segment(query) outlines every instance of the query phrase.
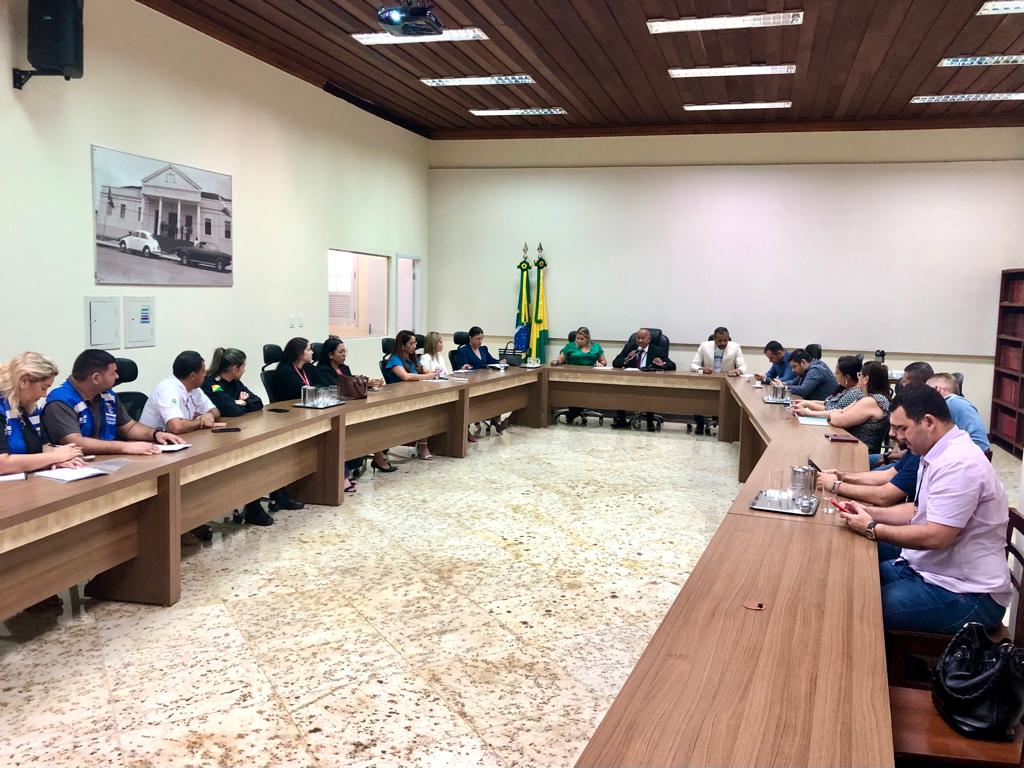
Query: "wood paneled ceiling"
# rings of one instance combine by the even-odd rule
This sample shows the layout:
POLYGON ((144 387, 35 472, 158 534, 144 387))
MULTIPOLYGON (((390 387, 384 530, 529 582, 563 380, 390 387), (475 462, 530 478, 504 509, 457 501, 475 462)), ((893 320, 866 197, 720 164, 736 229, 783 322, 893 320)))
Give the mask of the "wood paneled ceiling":
POLYGON ((436 12, 447 27, 480 27, 490 40, 365 47, 352 39, 351 33, 380 31, 376 23, 377 0, 138 0, 148 6, 368 110, 431 138, 508 138, 765 131, 1024 126, 1024 101, 910 104, 913 95, 1023 91, 1024 65, 937 68, 943 56, 1024 54, 1024 14, 977 16, 983 0, 436 0, 436 12), (650 35, 646 20, 735 15, 803 9, 804 23, 796 26, 650 35), (668 68, 796 63, 795 75, 670 79, 668 68), (535 85, 428 88, 419 78, 514 73, 531 74, 535 85), (684 112, 683 104, 792 100, 790 109, 701 112, 684 112), (567 115, 541 117, 476 117, 469 109, 563 106, 567 115))

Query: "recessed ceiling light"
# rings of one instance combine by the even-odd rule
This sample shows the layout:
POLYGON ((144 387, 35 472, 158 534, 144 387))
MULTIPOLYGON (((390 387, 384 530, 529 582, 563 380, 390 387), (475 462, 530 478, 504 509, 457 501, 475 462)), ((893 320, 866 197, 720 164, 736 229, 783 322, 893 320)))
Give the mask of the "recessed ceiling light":
POLYGON ((928 95, 914 96, 909 103, 920 104, 974 102, 1017 100, 1024 100, 1024 92, 984 93, 962 94, 928 95))
POLYGON ((491 76, 468 77, 422 78, 421 82, 432 87, 467 86, 492 85, 514 85, 531 84, 535 82, 530 75, 493 75, 491 76))
POLYGON ((945 58, 941 60, 938 66, 943 67, 990 66, 993 65, 1015 65, 1024 64, 1024 55, 989 55, 985 56, 973 56, 951 57, 945 58))
POLYGON ((563 115, 567 114, 566 110, 560 107, 545 107, 543 108, 499 109, 481 110, 469 110, 474 116, 536 116, 563 115))
POLYGON ((687 68, 671 68, 668 71, 671 78, 693 78, 727 76, 777 75, 782 74, 793 74, 796 70, 796 64, 786 64, 782 65, 761 65, 687 68))
POLYGON ((994 0, 989 2, 985 2, 979 10, 976 15, 990 15, 1020 13, 1024 13, 1024 0, 994 0))
POLYGON ((460 29, 448 29, 438 35, 404 36, 396 36, 386 32, 372 33, 358 33, 352 35, 353 39, 364 45, 409 44, 413 43, 446 42, 488 40, 487 36, 480 28, 462 28, 460 29))
POLYGON ((740 16, 732 16, 693 18, 674 20, 648 20, 647 24, 650 34, 678 32, 738 29, 742 28, 798 25, 803 23, 804 11, 754 14, 740 16))
POLYGON ((684 104, 684 111, 740 110, 755 109, 780 109, 789 108, 793 105, 791 101, 775 101, 773 102, 759 102, 708 104, 684 104))

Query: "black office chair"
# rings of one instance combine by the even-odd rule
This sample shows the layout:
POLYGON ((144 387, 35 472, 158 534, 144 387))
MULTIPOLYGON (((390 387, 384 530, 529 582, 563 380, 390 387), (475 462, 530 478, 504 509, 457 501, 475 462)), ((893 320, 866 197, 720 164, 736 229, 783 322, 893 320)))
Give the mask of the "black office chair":
POLYGON ((267 366, 279 364, 283 357, 283 350, 279 345, 273 344, 265 344, 263 347, 263 356, 264 364, 261 369, 260 377, 268 398, 268 402, 277 402, 280 398, 277 397, 275 383, 276 368, 268 371, 267 366))
MULTIPOLYGON (((136 421, 140 419, 148 399, 145 393, 134 391, 120 392, 116 394, 132 419, 136 421)), ((137 364, 133 360, 125 358, 116 358, 117 379, 114 385, 126 384, 137 380, 138 372, 137 364)))
MULTIPOLYGON (((815 343, 805 345, 804 350, 812 359, 818 360, 822 359, 822 345, 815 343)), ((861 354, 859 359, 863 360, 863 354, 861 354)))
MULTIPOLYGON (((660 328, 646 327, 651 336, 651 347, 664 347, 667 353, 669 349, 670 341, 660 328)), ((629 419, 632 428, 640 430, 646 422, 646 414, 638 411, 632 414, 629 419)), ((660 431, 664 423, 664 416, 652 413, 651 418, 656 430, 660 431)), ((635 332, 630 335, 627 343, 635 343, 636 339, 636 334, 635 332)), ((712 334, 710 339, 714 338, 712 334)))
POLYGON ((414 334, 416 341, 417 346, 416 351, 417 355, 422 355, 423 353, 425 341, 425 335, 416 333, 414 334))
POLYGON ((313 357, 314 363, 320 359, 320 354, 323 346, 323 342, 311 342, 311 348, 313 353, 313 357))
MULTIPOLYGON (((593 417, 597 418, 599 422, 599 426, 603 426, 604 414, 594 410, 580 409, 579 414, 582 426, 586 426, 588 417, 593 417)), ((566 408, 556 411, 554 418, 556 423, 560 416, 565 418, 568 425, 568 414, 571 409, 566 408)), ((569 333, 567 338, 569 343, 573 343, 576 338, 576 331, 574 330, 569 333)))
POLYGON ((456 359, 459 349, 469 344, 469 336, 467 332, 464 331, 454 332, 453 339, 455 348, 449 350, 448 354, 452 370, 457 370, 456 359))

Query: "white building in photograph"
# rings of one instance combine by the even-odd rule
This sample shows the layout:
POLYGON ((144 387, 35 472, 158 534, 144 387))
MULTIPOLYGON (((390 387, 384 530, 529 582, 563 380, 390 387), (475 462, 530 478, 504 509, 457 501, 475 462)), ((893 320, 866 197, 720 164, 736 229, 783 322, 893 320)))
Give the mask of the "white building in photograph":
POLYGON ((96 212, 96 239, 114 241, 123 236, 130 230, 139 229, 151 232, 160 240, 166 251, 177 241, 192 243, 199 241, 211 242, 218 250, 232 254, 232 201, 214 192, 206 192, 187 175, 174 165, 169 164, 142 179, 140 186, 101 186, 96 212))

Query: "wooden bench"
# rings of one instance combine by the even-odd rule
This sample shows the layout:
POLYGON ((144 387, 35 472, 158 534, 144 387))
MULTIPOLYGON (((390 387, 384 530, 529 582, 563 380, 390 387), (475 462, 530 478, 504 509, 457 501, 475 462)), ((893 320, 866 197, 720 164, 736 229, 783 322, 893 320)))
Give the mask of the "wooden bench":
POLYGON ((914 766, 944 764, 1001 767, 1022 765, 1022 743, 1024 739, 1024 727, 1018 725, 1013 742, 998 742, 969 739, 955 732, 942 718, 933 705, 930 691, 890 685, 889 692, 894 749, 898 765, 914 766))

